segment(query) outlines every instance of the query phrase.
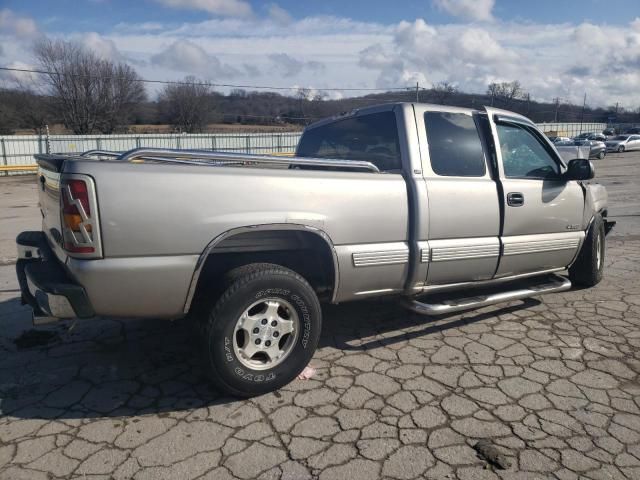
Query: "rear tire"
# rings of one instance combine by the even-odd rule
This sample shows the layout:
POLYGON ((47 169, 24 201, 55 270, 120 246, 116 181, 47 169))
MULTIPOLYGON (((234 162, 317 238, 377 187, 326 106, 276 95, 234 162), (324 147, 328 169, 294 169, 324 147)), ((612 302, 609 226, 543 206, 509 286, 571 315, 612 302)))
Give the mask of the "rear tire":
POLYGON ((584 242, 576 260, 573 265, 569 268, 569 277, 573 284, 587 287, 591 287, 599 283, 602 279, 603 275, 605 252, 605 238, 604 221, 600 215, 596 214, 587 234, 584 242))
POLYGON ((625 147, 621 145, 621 146, 618 147, 617 152, 620 153, 624 153, 625 149, 625 147))
POLYGON ((210 312, 203 331, 204 360, 208 375, 222 390, 235 396, 248 397, 262 394, 276 390, 292 381, 306 366, 311 359, 318 343, 322 322, 320 305, 316 294, 306 280, 294 271, 275 264, 251 264, 231 271, 226 277, 226 288, 210 312))
POLYGON ((604 159, 606 154, 605 151, 603 151, 598 154, 598 158, 601 160, 604 159))

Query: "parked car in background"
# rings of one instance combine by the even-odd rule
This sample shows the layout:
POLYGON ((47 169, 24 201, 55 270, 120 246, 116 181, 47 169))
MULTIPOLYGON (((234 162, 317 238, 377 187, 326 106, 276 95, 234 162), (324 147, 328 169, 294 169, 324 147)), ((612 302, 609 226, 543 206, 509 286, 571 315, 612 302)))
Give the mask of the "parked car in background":
POLYGON ((608 139, 612 138, 616 136, 616 130, 613 128, 607 128, 603 130, 602 134, 608 139))
POLYGON ((568 137, 560 136, 556 136, 552 137, 549 137, 550 141, 551 141, 555 144, 561 142, 569 142, 572 140, 568 137))
POLYGON ((622 135, 618 135, 611 140, 605 141, 607 151, 621 153, 625 151, 634 150, 640 149, 640 135, 632 135, 624 134, 622 135))
POLYGON ((577 135, 572 138, 574 140, 585 140, 589 138, 590 136, 595 134, 595 132, 584 132, 586 133, 581 133, 577 135))
POLYGON ((634 127, 632 128, 628 129, 623 133, 628 134, 640 134, 640 127, 634 127))
POLYGON ((587 133, 582 133, 572 138, 576 141, 589 140, 594 140, 603 141, 603 143, 606 139, 606 136, 601 133, 593 132, 585 132, 587 133))
POLYGON ((590 140, 582 140, 574 142, 577 146, 589 146, 590 148, 589 159, 593 158, 604 159, 606 155, 606 151, 607 149, 606 144, 602 141, 594 140, 588 139, 590 140))

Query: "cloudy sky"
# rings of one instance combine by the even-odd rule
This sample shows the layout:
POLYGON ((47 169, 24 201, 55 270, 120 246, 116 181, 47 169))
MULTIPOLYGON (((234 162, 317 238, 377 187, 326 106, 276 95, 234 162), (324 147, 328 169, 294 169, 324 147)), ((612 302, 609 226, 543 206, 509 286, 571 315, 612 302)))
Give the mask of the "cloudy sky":
MULTIPOLYGON (((419 84, 426 87, 446 80, 469 92, 483 92, 491 81, 519 80, 534 99, 547 100, 559 97, 579 104, 585 91, 591 106, 606 106, 618 102, 626 108, 640 107, 640 0, 358 0, 279 0, 275 3, 248 0, 7 0, 2 0, 0 10, 0 66, 29 67, 35 65, 29 48, 40 36, 77 40, 103 57, 131 63, 145 79, 176 80, 190 74, 218 83, 290 87, 333 88, 385 88, 419 84)), ((356 91, 331 92, 332 96, 353 95, 356 91)))

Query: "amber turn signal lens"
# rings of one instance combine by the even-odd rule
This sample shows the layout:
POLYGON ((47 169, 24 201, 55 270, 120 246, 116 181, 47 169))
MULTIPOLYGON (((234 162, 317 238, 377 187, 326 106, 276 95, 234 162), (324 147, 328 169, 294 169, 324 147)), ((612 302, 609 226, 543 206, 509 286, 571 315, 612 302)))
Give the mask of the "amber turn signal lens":
POLYGON ((82 218, 80 214, 66 213, 64 215, 64 222, 67 227, 73 231, 80 231, 80 225, 82 222, 82 218))

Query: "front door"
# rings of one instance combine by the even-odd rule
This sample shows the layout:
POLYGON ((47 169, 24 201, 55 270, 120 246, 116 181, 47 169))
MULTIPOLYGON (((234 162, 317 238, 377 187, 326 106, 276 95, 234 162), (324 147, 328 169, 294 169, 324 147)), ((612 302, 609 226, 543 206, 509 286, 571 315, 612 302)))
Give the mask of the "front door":
POLYGON ((496 277, 567 267, 576 254, 585 234, 581 230, 584 203, 584 196, 581 186, 575 181, 566 181, 561 177, 566 167, 549 142, 525 117, 509 116, 508 112, 487 108, 494 137, 498 139, 496 154, 498 160, 499 180, 502 185, 502 197, 504 217, 501 235, 502 251, 496 277))
POLYGON ((423 170, 428 195, 428 240, 422 248, 421 259, 428 264, 426 284, 430 286, 491 279, 497 267, 500 249, 499 235, 500 213, 496 183, 492 178, 477 124, 477 118, 468 111, 451 107, 443 107, 416 105, 415 108, 423 170))

